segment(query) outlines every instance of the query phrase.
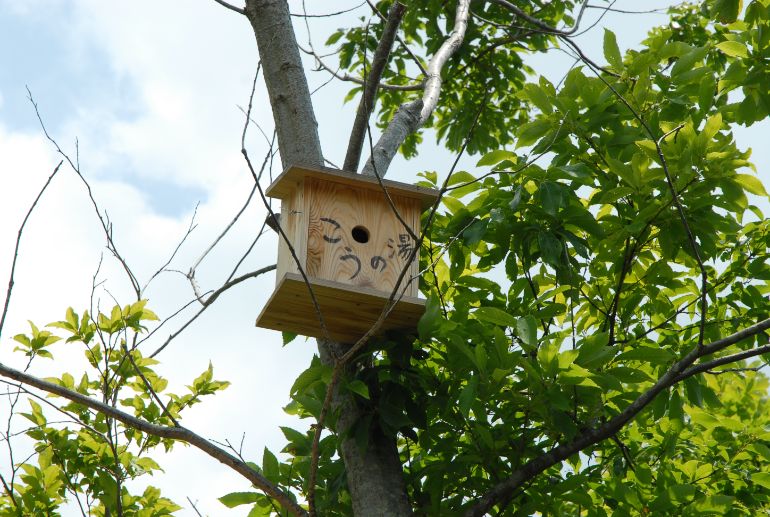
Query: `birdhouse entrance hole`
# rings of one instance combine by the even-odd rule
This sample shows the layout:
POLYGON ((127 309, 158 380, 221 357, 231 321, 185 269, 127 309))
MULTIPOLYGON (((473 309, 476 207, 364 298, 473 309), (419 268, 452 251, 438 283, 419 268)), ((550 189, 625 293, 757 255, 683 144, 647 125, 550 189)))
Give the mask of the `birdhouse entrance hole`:
POLYGON ((370 234, 368 230, 363 226, 360 225, 353 228, 351 232, 353 238, 356 242, 364 244, 368 242, 370 234))
POLYGON ((420 213, 435 203, 438 191, 402 183, 330 169, 293 166, 286 169, 265 191, 268 196, 281 199, 281 226, 294 251, 290 252, 289 246, 282 238, 279 243, 275 290, 257 320, 259 327, 324 338, 325 331, 334 340, 344 343, 354 343, 366 334, 387 307, 392 294, 395 302, 379 330, 414 329, 424 310, 425 301, 418 298, 419 262, 416 258, 415 242, 411 236, 420 232, 420 213), (325 325, 320 324, 317 308, 321 313, 325 325))

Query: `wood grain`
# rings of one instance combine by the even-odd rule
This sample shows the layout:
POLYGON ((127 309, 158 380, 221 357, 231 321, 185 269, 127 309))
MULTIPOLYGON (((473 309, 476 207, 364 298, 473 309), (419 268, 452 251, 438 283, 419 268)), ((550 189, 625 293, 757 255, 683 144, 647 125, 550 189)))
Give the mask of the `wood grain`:
MULTIPOLYGON (((355 186, 362 189, 382 191, 382 188, 375 177, 350 173, 336 169, 328 168, 314 168, 294 165, 286 168, 271 184, 266 190, 266 194, 270 197, 284 199, 290 196, 300 180, 306 177, 332 181, 355 186)), ((422 210, 432 206, 438 196, 437 190, 395 181, 383 179, 382 182, 390 194, 410 198, 418 199, 422 210)))
MULTIPOLYGON (((313 286, 332 338, 347 343, 355 342, 369 329, 379 316, 403 268, 408 268, 399 290, 405 294, 388 317, 383 329, 414 329, 424 310, 424 302, 418 298, 418 259, 406 264, 416 244, 391 207, 385 194, 376 179, 329 169, 322 170, 290 166, 268 189, 268 195, 281 198, 281 224, 313 286), (358 228, 367 238, 353 232, 358 228)), ((257 326, 322 338, 321 327, 309 293, 286 243, 281 238, 279 245, 275 291, 257 320, 257 326)), ((414 234, 419 234, 421 211, 436 200, 437 191, 389 181, 385 183, 395 208, 414 234)))
MULTIPOLYGON (((295 182, 292 194, 288 197, 282 200, 280 224, 293 246, 303 268, 305 268, 307 249, 307 228, 308 212, 305 208, 305 197, 304 180, 301 178, 295 182)), ((279 235, 279 244, 276 274, 276 282, 277 284, 286 272, 299 273, 296 261, 294 260, 284 239, 279 235)))
MULTIPOLYGON (((321 308, 325 323, 332 339, 345 343, 354 343, 366 333, 378 318, 387 301, 387 296, 373 289, 357 287, 321 279, 311 279, 311 285, 321 308)), ((257 327, 290 332, 313 337, 324 337, 306 285, 299 274, 287 273, 279 282, 276 289, 257 320, 257 327)), ((405 296, 396 305, 384 323, 381 332, 394 329, 414 330, 424 310, 424 300, 405 296)))
MULTIPOLYGON (((405 266, 415 243, 388 203, 382 191, 362 189, 344 183, 307 178, 305 183, 306 205, 309 211, 306 270, 309 276, 361 287, 373 288, 389 294, 393 289, 400 272, 405 266), (368 234, 368 242, 358 242, 352 232, 357 228, 368 234)), ((418 199, 391 196, 395 207, 413 232, 419 233, 420 208, 418 199)), ((418 263, 414 260, 408 268, 406 280, 417 275, 418 263)), ((417 296, 417 282, 412 282, 406 292, 410 296, 417 296)))

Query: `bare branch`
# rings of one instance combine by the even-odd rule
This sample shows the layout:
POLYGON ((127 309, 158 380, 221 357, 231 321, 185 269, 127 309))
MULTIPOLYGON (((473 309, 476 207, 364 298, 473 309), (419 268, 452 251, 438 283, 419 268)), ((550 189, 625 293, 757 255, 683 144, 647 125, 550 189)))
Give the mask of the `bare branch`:
POLYGON ((770 345, 765 345, 760 347, 729 355, 696 365, 684 371, 680 376, 678 380, 683 380, 700 373, 721 374, 731 372, 750 371, 756 371, 767 366, 767 363, 763 363, 761 366, 754 368, 734 368, 714 371, 713 368, 733 363, 760 355, 766 353, 770 353, 770 345))
POLYGON ((430 61, 427 70, 427 79, 423 96, 423 105, 420 114, 420 125, 424 124, 433 112, 437 104, 441 88, 441 71, 445 64, 461 45, 465 35, 469 17, 470 0, 460 0, 457 4, 455 19, 453 30, 430 61))
POLYGON ((236 7, 223 0, 213 0, 224 7, 237 13, 242 15, 246 15, 245 9, 236 7))
MULTIPOLYGON (((311 49, 306 49, 299 45, 297 46, 305 53, 314 57, 318 66, 330 73, 333 77, 343 81, 350 82, 365 86, 366 82, 362 79, 345 73, 340 73, 338 69, 334 69, 325 63, 318 54, 311 49)), ((418 91, 423 89, 423 84, 401 85, 396 85, 385 83, 378 83, 377 87, 384 90, 401 91, 418 91)))
POLYGON ((358 9, 363 6, 365 2, 362 2, 351 8, 338 11, 330 13, 322 14, 309 14, 305 13, 301 14, 296 13, 292 13, 289 15, 293 17, 304 18, 327 18, 332 17, 351 12, 358 9))
POLYGON ((181 248, 184 243, 197 226, 195 223, 195 218, 197 214, 198 204, 196 204, 189 226, 185 234, 177 245, 169 258, 149 279, 142 288, 140 292, 145 293, 150 283, 158 276, 165 271, 181 248))
MULTIPOLYGON (((591 4, 586 4, 585 7, 589 9, 597 9, 612 12, 627 14, 661 14, 665 15, 668 8, 660 8, 647 10, 635 11, 619 9, 606 6, 595 5, 591 4)), ((681 5, 680 3, 675 5, 681 5)))
MULTIPOLYGON (((276 269, 276 265, 274 264, 252 272, 242 275, 227 282, 218 289, 212 292, 204 302, 199 311, 175 332, 170 335, 165 342, 152 353, 149 357, 153 358, 168 346, 168 344, 180 334, 202 314, 221 294, 235 285, 245 280, 256 277, 268 272, 276 269)), ((189 303, 195 303, 193 301, 189 303)))
POLYGON ((196 270, 205 257, 210 253, 235 224, 240 218, 250 204, 257 186, 254 186, 249 194, 245 203, 229 223, 214 241, 203 253, 193 265, 186 275, 192 286, 195 293, 198 298, 200 303, 203 304, 202 294, 199 291, 195 277, 196 270))
POLYGON ((37 195, 27 212, 18 230, 11 267, 6 295, 0 320, 0 336, 2 336, 2 332, 5 322, 15 281, 14 280, 15 270, 18 258, 20 244, 24 229, 27 222, 42 196, 54 177, 58 172, 63 163, 63 159, 56 166, 37 195))
POLYGON ((378 85, 387 65, 389 55, 393 45, 397 31, 406 8, 402 3, 396 1, 391 8, 380 40, 373 56, 371 69, 365 80, 365 84, 351 132, 346 155, 343 166, 344 170, 356 172, 360 159, 369 119, 374 107, 378 85))
POLYGON ((199 511, 196 506, 190 498, 188 495, 186 498, 188 501, 192 508, 198 516, 199 517, 203 517, 203 516, 199 511))
POLYGON ((244 462, 185 427, 170 427, 153 424, 133 416, 110 405, 48 381, 6 366, 0 363, 0 375, 39 389, 51 394, 60 396, 72 402, 85 406, 142 432, 161 438, 176 440, 190 444, 215 459, 228 466, 249 480, 252 484, 277 501, 286 509, 296 516, 306 516, 307 514, 290 496, 244 462))
POLYGON ((382 134, 364 168, 361 174, 374 175, 376 170, 380 175, 384 175, 397 151, 408 135, 415 131, 424 124, 436 108, 441 87, 441 71, 448 60, 460 46, 464 38, 470 13, 469 8, 471 0, 458 0, 453 30, 430 61, 428 65, 424 92, 422 98, 401 105, 386 129, 382 134))
POLYGON ((74 161, 64 152, 56 141, 48 132, 36 103, 29 88, 27 88, 28 95, 28 99, 33 106, 39 123, 43 132, 46 137, 53 145, 61 156, 65 159, 84 185, 92 205, 95 211, 101 225, 107 241, 107 248, 119 262, 127 275, 138 300, 141 298, 141 287, 133 272, 124 258, 118 251, 113 240, 112 233, 112 226, 107 215, 103 215, 94 196, 90 185, 79 169, 79 148, 76 141, 76 160, 74 161))

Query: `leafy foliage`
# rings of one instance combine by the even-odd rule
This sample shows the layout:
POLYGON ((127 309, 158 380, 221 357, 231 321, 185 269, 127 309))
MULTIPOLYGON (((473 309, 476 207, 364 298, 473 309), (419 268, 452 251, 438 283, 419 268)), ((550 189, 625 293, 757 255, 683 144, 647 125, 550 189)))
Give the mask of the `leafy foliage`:
MULTIPOLYGON (((74 402, 54 406, 46 399, 28 398, 30 411, 20 414, 32 424, 24 432, 34 443, 36 462, 22 463, 6 491, 0 497, 0 515, 54 515, 66 501, 75 502, 91 515, 160 516, 173 514, 179 506, 161 495, 159 489, 149 486, 142 493, 132 494, 127 485, 130 481, 161 470, 151 454, 160 445, 166 450, 173 448, 174 441, 147 434, 74 402), (55 406, 59 418, 52 420, 49 415, 55 406)), ((202 397, 213 394, 227 387, 228 383, 214 380, 211 364, 188 388, 188 393, 181 395, 166 393, 167 381, 153 370, 156 360, 142 356, 135 344, 145 330, 144 323, 158 319, 143 300, 124 307, 116 306, 108 313, 99 313, 93 318, 87 310, 81 316, 69 308, 64 320, 49 324, 47 328, 60 329, 68 336, 65 340, 30 323, 31 333, 13 337, 20 345, 17 349, 32 359, 39 357, 53 359, 56 354, 71 354, 77 348, 82 350, 91 368, 76 380, 69 372, 46 380, 120 408, 152 424, 170 426, 180 419, 183 410, 201 401, 202 397), (163 407, 159 404, 160 396, 170 401, 163 407)))
MULTIPOLYGON (((442 210, 433 220, 423 259, 428 305, 418 336, 389 336, 373 344, 374 363, 345 381, 366 415, 345 434, 322 439, 318 509, 324 515, 348 515, 351 509, 336 454, 341 440, 354 438, 362 448, 376 428, 398 439, 411 503, 418 515, 457 515, 517 469, 619 414, 700 341, 708 343, 770 316, 768 297, 770 228, 751 196, 768 197, 745 152, 735 144, 730 124, 750 124, 765 118, 770 84, 766 72, 768 20, 767 2, 750 2, 743 20, 737 20, 736 3, 720 2, 674 8, 670 25, 652 31, 642 48, 622 53, 611 30, 604 34, 604 54, 609 67, 598 75, 587 65, 572 68, 559 87, 541 77, 526 83, 521 52, 495 52, 488 70, 482 55, 495 36, 474 26, 466 49, 447 71, 441 108, 432 122, 448 149, 458 149, 470 130, 469 107, 486 103, 477 131, 468 138, 470 151, 486 150, 474 170, 457 172, 448 181, 442 210), (452 84, 456 73, 466 74, 462 88, 452 84), (707 294, 702 323, 703 289, 707 294)), ((497 509, 511 515, 751 515, 770 508, 770 482, 763 472, 769 456, 767 381, 754 360, 689 378, 657 397, 649 407, 611 439, 597 443, 534 478, 497 509)), ((331 372, 317 361, 296 381, 288 411, 301 417, 318 417, 331 372)), ((275 481, 304 492, 312 435, 284 428, 290 462, 277 466, 275 481)), ((445 31, 438 25, 437 7, 429 2, 411 10, 404 30, 412 42, 434 51, 445 31)), ((358 71, 376 40, 370 28, 342 30, 342 66, 358 71)), ((718 353, 722 356, 768 344, 768 335, 762 332, 718 353)), ((382 98, 381 121, 389 119, 402 97, 389 92, 382 98)), ((544 49, 550 37, 541 34, 520 43, 523 48, 544 49)), ((566 4, 557 3, 546 19, 555 24, 566 4)), ((439 188, 437 174, 426 172, 422 185, 439 188)), ((487 7, 486 18, 503 14, 494 7, 487 7)), ((406 81, 391 70, 390 82, 406 81)))

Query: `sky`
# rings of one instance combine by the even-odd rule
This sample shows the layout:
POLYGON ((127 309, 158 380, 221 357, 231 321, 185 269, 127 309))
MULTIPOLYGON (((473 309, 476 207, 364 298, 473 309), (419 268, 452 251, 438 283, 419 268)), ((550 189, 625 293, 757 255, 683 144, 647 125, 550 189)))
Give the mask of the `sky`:
MULTIPOLYGON (((246 106, 257 62, 255 38, 246 19, 209 0, 135 0, 131 2, 106 2, 95 0, 0 0, 0 285, 6 286, 17 231, 30 204, 60 159, 43 134, 28 95, 29 88, 49 132, 73 159, 76 155, 98 202, 112 221, 115 243, 143 285, 166 261, 189 228, 194 213, 196 226, 168 268, 187 272, 245 202, 253 184, 239 151, 244 117, 239 107, 246 106)), ((212 362, 216 378, 232 381, 231 388, 186 412, 182 423, 205 437, 244 444, 244 456, 260 462, 264 445, 277 453, 284 443, 278 425, 308 426, 283 414, 293 380, 308 364, 315 351, 315 342, 298 339, 284 348, 279 333, 256 328, 254 322, 276 281, 271 273, 230 290, 161 354, 158 370, 178 393, 212 362)), ((40 325, 63 318, 67 306, 79 312, 90 307, 92 286, 97 281, 98 306, 104 309, 131 300, 130 286, 104 247, 104 238, 82 182, 69 168, 63 166, 29 220, 21 246, 12 303, 0 343, 0 362, 22 367, 21 354, 13 354, 11 337, 28 329, 27 319, 40 325)), ((149 480, 184 508, 178 515, 196 515, 187 500, 188 496, 203 515, 246 515, 246 510, 227 513, 216 497, 249 488, 242 478, 196 450, 179 445, 170 456, 157 458, 166 471, 149 480)), ((228 276, 255 237, 266 214, 253 202, 221 242, 201 263, 196 276, 203 290, 217 288, 228 276)), ((332 82, 313 95, 325 157, 336 163, 342 163, 356 103, 341 103, 350 86, 332 82)), ((580 40, 588 55, 602 62, 601 42, 603 25, 615 30, 622 50, 638 44, 649 27, 666 19, 659 14, 627 15, 612 13, 580 40)), ((181 273, 169 272, 159 275, 145 290, 151 308, 165 318, 194 297, 189 283, 181 273)), ((414 182, 418 172, 431 169, 445 175, 454 157, 432 144, 429 136, 418 159, 395 161, 388 174, 394 179, 414 182)), ((56 362, 37 359, 30 370, 41 377, 79 368, 83 351, 56 345, 56 362)), ((243 274, 275 262, 276 238, 272 234, 264 237, 238 270, 243 274)), ((754 148, 761 179, 770 180, 770 157, 757 131, 738 133, 739 145, 754 148)), ((367 12, 360 8, 345 19, 309 19, 314 46, 319 48, 334 29, 367 12)), ((536 69, 557 80, 571 60, 561 52, 551 52, 532 61, 536 69)), ((261 83, 255 97, 253 117, 269 135, 272 131, 271 112, 261 83)), ((306 1, 307 12, 317 14, 359 5, 355 2, 306 1)), ((247 142, 253 160, 260 161, 267 148, 261 134, 252 125, 247 142)), ((154 349, 185 320, 181 316, 147 344, 145 354, 154 349)), ((311 90, 328 82, 326 72, 310 72, 311 90)), ((298 41, 305 44, 309 38, 303 21, 295 18, 298 41)), ((621 0, 614 6, 634 10, 640 2, 621 0)), ((0 471, 7 472, 8 458, 0 453, 0 471)), ((645 10, 671 3, 648 1, 645 10)), ((586 23, 596 19, 599 10, 589 10, 586 23)), ((291 12, 301 12, 301 3, 291 1, 291 12)), ((475 157, 462 162, 472 173, 475 157)))

